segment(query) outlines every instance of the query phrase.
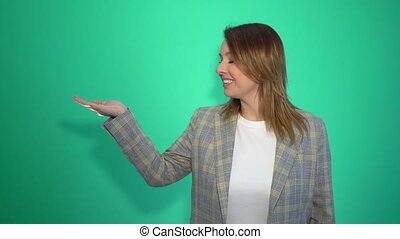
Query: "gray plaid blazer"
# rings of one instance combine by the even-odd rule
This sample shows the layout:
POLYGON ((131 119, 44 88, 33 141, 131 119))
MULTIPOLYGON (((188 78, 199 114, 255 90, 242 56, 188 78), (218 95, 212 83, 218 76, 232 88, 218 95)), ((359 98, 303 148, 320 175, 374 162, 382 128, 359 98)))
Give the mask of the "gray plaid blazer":
MULTIPOLYGON (((169 149, 161 155, 148 138, 144 135, 137 122, 129 110, 117 117, 106 121, 103 126, 116 141, 127 158, 132 162, 148 184, 152 186, 163 186, 176 182, 192 172, 191 223, 226 223, 229 185, 237 117, 233 117, 228 120, 223 120, 222 106, 199 108, 194 114, 188 127, 169 149)), ((334 223, 333 197, 332 190, 330 153, 325 126, 322 120, 302 111, 308 122, 308 133, 303 137, 297 135, 296 144, 291 144, 286 140, 277 139, 276 153, 269 205, 268 223, 334 223)))

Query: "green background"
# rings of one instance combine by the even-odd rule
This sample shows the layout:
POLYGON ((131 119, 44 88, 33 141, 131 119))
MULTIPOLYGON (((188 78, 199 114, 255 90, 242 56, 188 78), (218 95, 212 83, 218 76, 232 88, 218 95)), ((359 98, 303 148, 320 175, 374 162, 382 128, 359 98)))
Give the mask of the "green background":
POLYGON ((72 96, 76 94, 88 99, 118 99, 132 109, 144 130, 162 152, 185 130, 193 111, 198 107, 221 104, 227 100, 222 91, 221 84, 215 72, 223 31, 226 26, 252 22, 264 22, 274 27, 281 36, 286 48, 290 98, 296 105, 323 118, 327 124, 332 156, 335 209, 338 223, 400 223, 400 166, 398 149, 399 127, 399 108, 400 1, 348 1, 344 0, 306 1, 162 0, 123 1, 119 0, 54 1, 50 0, 0 0, 0 94, 1 100, 0 223, 188 223, 190 215, 190 176, 168 187, 150 188, 124 156, 114 141, 100 126, 107 119, 99 117, 73 102, 72 96))

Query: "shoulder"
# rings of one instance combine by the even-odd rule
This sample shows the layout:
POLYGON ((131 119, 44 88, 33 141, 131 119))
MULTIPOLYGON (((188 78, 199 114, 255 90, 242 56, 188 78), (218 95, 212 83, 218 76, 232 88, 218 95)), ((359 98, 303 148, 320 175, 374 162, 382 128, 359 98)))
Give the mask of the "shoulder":
POLYGON ((220 117, 222 114, 223 109, 223 105, 217 105, 219 106, 215 106, 201 107, 196 110, 194 114, 194 118, 203 119, 207 119, 212 120, 216 118, 214 117, 220 117))
POLYGON ((298 110, 300 109, 296 110, 305 118, 306 122, 308 125, 308 127, 313 128, 317 127, 318 128, 324 127, 324 122, 322 118, 304 110, 298 110))
POLYGON ((209 129, 215 127, 215 122, 218 122, 222 117, 222 113, 223 107, 224 106, 220 105, 219 106, 201 107, 196 109, 191 119, 191 125, 198 130, 209 129))
POLYGON ((298 110, 299 113, 305 118, 307 127, 307 135, 312 139, 317 139, 326 138, 326 127, 323 119, 320 117, 303 110, 298 110))

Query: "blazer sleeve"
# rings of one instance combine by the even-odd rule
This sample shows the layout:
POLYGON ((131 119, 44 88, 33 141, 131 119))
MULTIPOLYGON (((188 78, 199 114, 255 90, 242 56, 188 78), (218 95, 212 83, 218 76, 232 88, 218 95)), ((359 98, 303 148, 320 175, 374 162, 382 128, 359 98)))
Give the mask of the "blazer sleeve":
POLYGON ((317 129, 320 129, 318 133, 318 137, 317 162, 316 168, 317 168, 313 199, 313 204, 312 208, 311 213, 310 223, 335 223, 334 209, 333 200, 332 179, 331 174, 331 160, 330 151, 327 134, 326 128, 324 122, 321 120, 319 120, 317 129))
POLYGON ((162 186, 170 184, 179 180, 187 175, 191 172, 191 147, 194 130, 195 113, 192 118, 191 122, 182 135, 177 139, 173 145, 162 154, 159 153, 153 143, 145 135, 139 126, 135 118, 129 109, 124 113, 117 117, 109 119, 102 125, 114 139, 122 150, 124 154, 136 168, 150 186, 162 186))

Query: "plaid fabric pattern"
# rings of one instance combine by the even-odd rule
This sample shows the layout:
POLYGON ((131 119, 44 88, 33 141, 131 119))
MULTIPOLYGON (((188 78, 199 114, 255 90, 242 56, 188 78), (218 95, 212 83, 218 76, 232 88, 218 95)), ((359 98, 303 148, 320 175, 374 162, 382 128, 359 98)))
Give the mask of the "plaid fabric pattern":
MULTIPOLYGON (((148 184, 152 186, 163 186, 177 181, 192 172, 192 202, 191 223, 226 223, 228 195, 237 117, 224 121, 221 112, 221 106, 213 107, 199 108, 194 114, 187 128, 171 147, 161 154, 144 134, 132 114, 129 110, 116 118, 107 120, 103 126, 116 141, 127 158, 132 162, 148 184)), ((332 192, 330 155, 328 141, 325 126, 322 120, 302 111, 308 122, 308 132, 305 137, 297 136, 296 144, 291 144, 287 141, 277 139, 276 154, 269 207, 268 223, 334 223, 333 196, 332 192)))

